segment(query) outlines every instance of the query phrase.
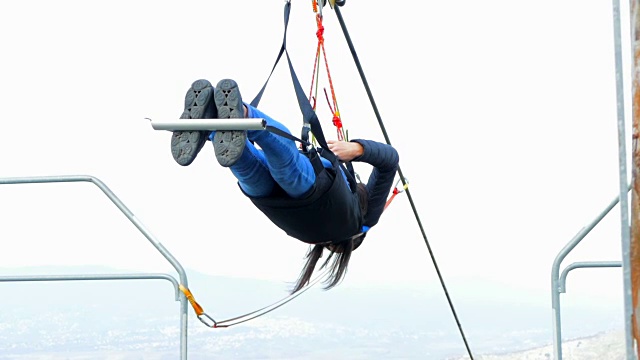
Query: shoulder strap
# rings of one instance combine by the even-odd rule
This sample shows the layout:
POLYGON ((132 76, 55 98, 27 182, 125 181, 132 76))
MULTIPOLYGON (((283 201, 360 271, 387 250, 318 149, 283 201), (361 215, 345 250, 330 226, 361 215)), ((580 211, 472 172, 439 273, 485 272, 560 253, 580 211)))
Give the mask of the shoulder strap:
POLYGON ((316 114, 303 91, 294 69, 286 47, 286 41, 291 5, 291 1, 286 1, 284 11, 284 33, 282 45, 271 71, 265 83, 257 95, 251 103, 251 106, 258 107, 260 101, 268 83, 275 69, 283 54, 286 54, 290 72, 299 106, 303 116, 303 127, 301 137, 305 144, 309 140, 308 134, 310 130, 313 134, 322 148, 330 152, 319 121, 316 114))
MULTIPOLYGON (((286 55, 291 76, 299 106, 303 116, 303 125, 300 139, 273 127, 268 126, 266 130, 302 143, 304 145, 303 150, 308 153, 310 147, 315 151, 310 145, 308 134, 311 130, 322 149, 321 155, 329 160, 333 163, 338 162, 337 157, 329 149, 321 125, 302 88, 294 69, 286 47, 287 30, 290 16, 291 2, 286 1, 284 11, 284 32, 283 41, 275 62, 269 75, 262 88, 250 104, 254 107, 258 107, 259 103, 273 73, 283 54, 287 54, 286 55)), ((340 164, 347 175, 351 189, 355 192, 356 186, 352 164, 347 162, 348 169, 344 168, 344 164, 340 164)), ((318 166, 319 161, 313 161, 317 154, 309 154, 316 171, 319 171, 318 166)))

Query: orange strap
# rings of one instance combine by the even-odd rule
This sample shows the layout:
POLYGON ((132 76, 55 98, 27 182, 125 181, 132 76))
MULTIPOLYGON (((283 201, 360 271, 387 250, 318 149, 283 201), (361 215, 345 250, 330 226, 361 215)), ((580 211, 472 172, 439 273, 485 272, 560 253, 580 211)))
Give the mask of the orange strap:
POLYGON ((204 314, 204 310, 203 309, 195 300, 195 299, 189 289, 188 289, 181 284, 180 283, 179 287, 186 297, 191 304, 197 316, 204 314))
POLYGON ((211 317, 205 313, 203 309, 196 301, 194 297, 188 288, 181 284, 180 283, 179 288, 183 293, 192 306, 196 314, 198 319, 204 324, 209 327, 214 328, 218 327, 217 322, 211 317))

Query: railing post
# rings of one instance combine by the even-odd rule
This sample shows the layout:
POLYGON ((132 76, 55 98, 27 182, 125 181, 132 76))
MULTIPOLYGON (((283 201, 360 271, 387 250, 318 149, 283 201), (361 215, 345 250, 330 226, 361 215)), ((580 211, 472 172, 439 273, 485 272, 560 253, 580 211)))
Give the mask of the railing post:
MULTIPOLYGON (((637 174, 640 169, 640 150, 637 145, 638 140, 640 116, 640 93, 638 90, 640 83, 640 76, 638 67, 640 59, 640 49, 637 44, 640 39, 640 23, 639 18, 640 14, 638 6, 638 0, 631 0, 631 42, 633 58, 632 67, 632 112, 633 116, 632 157, 632 185, 631 208, 631 237, 629 251, 629 264, 631 268, 631 287, 632 309, 630 330, 632 331, 632 338, 627 340, 632 342, 627 347, 637 347, 639 338, 639 321, 640 313, 639 304, 640 276, 640 179, 637 174)), ((640 359, 640 351, 636 348, 635 355, 640 359)))

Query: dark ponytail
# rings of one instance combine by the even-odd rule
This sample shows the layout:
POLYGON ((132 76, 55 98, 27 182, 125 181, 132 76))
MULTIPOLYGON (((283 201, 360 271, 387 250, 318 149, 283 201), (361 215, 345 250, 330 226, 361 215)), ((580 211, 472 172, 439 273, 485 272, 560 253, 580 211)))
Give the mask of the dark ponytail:
MULTIPOLYGON (((329 265, 329 274, 327 279, 323 282, 325 285, 324 289, 327 290, 332 288, 340 283, 346 274, 348 265, 354 246, 354 240, 350 239, 334 245, 327 246, 330 252, 329 256, 324 262, 320 269, 323 269, 329 265)), ((326 245, 317 244, 311 246, 306 256, 307 260, 298 280, 292 291, 293 294, 309 283, 318 261, 322 256, 324 249, 326 245)))

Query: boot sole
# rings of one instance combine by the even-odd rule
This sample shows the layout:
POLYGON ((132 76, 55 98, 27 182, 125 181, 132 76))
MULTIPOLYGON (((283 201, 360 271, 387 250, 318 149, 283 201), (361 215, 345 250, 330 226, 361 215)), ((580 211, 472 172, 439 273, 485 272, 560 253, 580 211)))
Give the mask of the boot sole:
MULTIPOLYGON (((197 80, 192 85, 187 92, 185 96, 185 105, 184 110, 180 118, 183 119, 192 119, 213 118, 214 116, 208 108, 210 101, 213 96, 214 90, 210 82, 206 80, 197 80)), ((174 131, 171 140, 171 151, 174 159, 179 165, 188 166, 193 162, 205 143, 207 138, 207 133, 200 131, 174 131)))
MULTIPOLYGON (((240 157, 246 145, 247 134, 246 131, 227 131, 217 130, 212 141, 216 158, 221 166, 225 167, 229 167, 236 163, 240 157)), ((218 114, 218 119, 237 118, 244 118, 244 109, 243 104, 237 83, 233 80, 229 79, 223 79, 217 85, 214 94, 214 99, 218 114)))

